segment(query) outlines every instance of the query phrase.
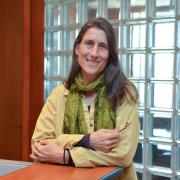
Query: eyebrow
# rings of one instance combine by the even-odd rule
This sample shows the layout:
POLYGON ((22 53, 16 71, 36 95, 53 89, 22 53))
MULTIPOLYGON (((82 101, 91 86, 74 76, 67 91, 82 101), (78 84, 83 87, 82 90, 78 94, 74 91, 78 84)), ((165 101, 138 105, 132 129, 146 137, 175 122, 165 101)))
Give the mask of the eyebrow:
MULTIPOLYGON (((94 40, 92 39, 84 39, 84 42, 88 42, 89 41, 94 42, 94 40)), ((103 44, 108 46, 108 43, 104 42, 99 42, 99 44, 103 44)))

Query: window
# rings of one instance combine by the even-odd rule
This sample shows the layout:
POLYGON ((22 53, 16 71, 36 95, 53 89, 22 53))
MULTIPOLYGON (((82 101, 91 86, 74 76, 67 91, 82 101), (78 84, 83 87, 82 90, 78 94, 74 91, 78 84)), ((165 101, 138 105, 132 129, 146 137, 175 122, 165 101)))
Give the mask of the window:
POLYGON ((180 179, 180 1, 178 0, 85 0, 46 0, 46 5, 45 10, 46 14, 45 23, 45 54, 44 67, 45 71, 44 90, 44 98, 46 98, 54 87, 63 82, 69 72, 71 63, 73 43, 78 32, 81 27, 88 18, 99 16, 107 18, 113 25, 117 38, 120 63, 126 75, 136 86, 139 92, 139 114, 141 125, 141 129, 138 147, 134 160, 139 179, 157 180, 175 180, 180 179))

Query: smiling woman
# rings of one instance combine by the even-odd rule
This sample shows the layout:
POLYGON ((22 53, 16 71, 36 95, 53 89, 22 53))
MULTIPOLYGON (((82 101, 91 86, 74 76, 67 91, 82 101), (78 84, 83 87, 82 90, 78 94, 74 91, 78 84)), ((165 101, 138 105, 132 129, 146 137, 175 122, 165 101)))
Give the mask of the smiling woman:
POLYGON ((80 167, 111 166, 120 166, 124 167, 124 173, 120 175, 119 179, 128 180, 135 180, 137 178, 133 164, 133 159, 137 146, 140 126, 137 111, 137 92, 134 86, 124 75, 120 66, 117 51, 115 35, 114 31, 111 25, 106 19, 100 17, 88 21, 81 29, 74 43, 73 60, 71 70, 67 79, 64 84, 55 88, 44 106, 37 122, 32 139, 32 152, 31 156, 34 161, 42 162, 55 163, 80 167))
POLYGON ((86 83, 89 83, 95 80, 104 69, 105 68, 108 61, 109 52, 108 48, 108 44, 105 32, 102 30, 97 28, 93 28, 93 27, 89 29, 88 29, 86 33, 85 33, 81 42, 76 48, 76 55, 78 56, 78 60, 79 64, 82 69, 82 76, 86 83))

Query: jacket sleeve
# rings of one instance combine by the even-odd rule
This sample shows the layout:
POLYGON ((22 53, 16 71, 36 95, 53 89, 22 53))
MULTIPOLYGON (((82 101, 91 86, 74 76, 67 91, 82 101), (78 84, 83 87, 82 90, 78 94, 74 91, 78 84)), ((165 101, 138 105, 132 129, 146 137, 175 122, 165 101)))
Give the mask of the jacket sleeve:
POLYGON ((65 89, 63 85, 57 87, 53 90, 51 94, 48 98, 38 118, 34 131, 32 138, 32 143, 33 143, 42 139, 48 139, 56 143, 59 147, 66 148, 72 148, 74 144, 78 143, 83 137, 85 135, 75 134, 63 134, 62 132, 62 128, 64 116, 64 108, 65 98, 64 93, 65 89))
POLYGON ((75 147, 70 150, 71 156, 76 167, 85 167, 106 166, 120 166, 125 167, 129 166, 132 162, 137 147, 139 134, 140 126, 137 110, 137 105, 132 103, 126 102, 120 106, 117 110, 116 121, 116 128, 120 130, 124 128, 125 127, 127 122, 129 123, 129 126, 120 133, 120 140, 118 146, 107 153, 96 151, 90 149, 86 149, 81 147, 75 147))

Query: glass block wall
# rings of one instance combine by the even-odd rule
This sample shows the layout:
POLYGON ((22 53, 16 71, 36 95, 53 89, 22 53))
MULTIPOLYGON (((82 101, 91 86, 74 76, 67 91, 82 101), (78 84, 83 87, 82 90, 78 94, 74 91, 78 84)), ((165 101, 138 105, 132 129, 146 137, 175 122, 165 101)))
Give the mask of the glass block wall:
POLYGON ((138 147, 134 160, 139 179, 148 180, 176 180, 180 179, 180 0, 45 0, 45 32, 44 85, 44 98, 45 100, 54 87, 63 82, 69 72, 72 59, 72 54, 73 44, 79 30, 87 19, 97 16, 101 16, 107 18, 112 24, 116 33, 120 63, 126 75, 136 86, 139 92, 139 115, 141 123, 141 129, 138 147))

